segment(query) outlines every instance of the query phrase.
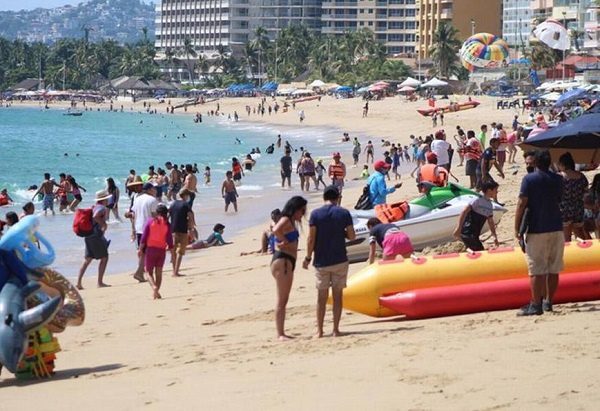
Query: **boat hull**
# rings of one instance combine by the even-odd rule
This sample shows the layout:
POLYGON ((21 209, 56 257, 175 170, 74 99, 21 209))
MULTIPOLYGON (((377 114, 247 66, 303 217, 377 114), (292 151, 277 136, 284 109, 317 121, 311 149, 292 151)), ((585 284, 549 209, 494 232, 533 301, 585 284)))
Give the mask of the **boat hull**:
POLYGON ((432 116, 434 112, 441 112, 446 113, 466 110, 475 108, 482 103, 475 101, 471 101, 469 102, 455 104, 451 104, 447 106, 429 108, 425 109, 418 109, 417 112, 424 116, 432 116))

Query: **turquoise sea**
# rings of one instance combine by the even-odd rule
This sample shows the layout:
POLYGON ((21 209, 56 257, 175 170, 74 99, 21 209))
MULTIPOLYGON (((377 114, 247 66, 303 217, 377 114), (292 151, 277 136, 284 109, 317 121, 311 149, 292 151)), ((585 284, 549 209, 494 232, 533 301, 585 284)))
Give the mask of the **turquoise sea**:
MULTIPOLYGON (((7 211, 14 210, 20 213, 22 205, 32 197, 27 188, 34 184, 39 185, 46 171, 58 180, 58 174, 62 172, 73 175, 81 186, 85 187, 83 206, 91 206, 95 191, 104 188, 106 177, 113 177, 121 189, 120 212, 124 212, 130 203, 123 190, 124 181, 130 169, 134 169, 140 174, 145 173, 150 165, 163 167, 166 160, 180 164, 197 163, 200 170, 199 181, 203 181, 202 173, 207 164, 212 169, 212 186, 201 186, 194 208, 201 238, 207 236, 215 223, 220 222, 226 226, 225 237, 233 237, 239 230, 268 221, 271 208, 281 207, 291 195, 300 194, 297 178, 293 183, 297 186, 291 191, 280 190, 279 163, 281 150, 272 155, 265 154, 264 149, 276 140, 278 132, 296 148, 307 147, 315 158, 321 156, 329 158, 332 151, 351 150, 349 144, 342 147, 337 137, 342 134, 334 130, 308 128, 278 129, 243 122, 235 123, 224 117, 205 117, 203 123, 194 123, 191 116, 129 112, 85 111, 82 117, 65 116, 62 109, 16 108, 0 108, 0 188, 7 188, 16 205, 0 208, 0 219, 7 211), (259 147, 262 153, 253 172, 247 174, 238 190, 240 213, 225 215, 220 190, 225 171, 230 169, 231 158, 235 156, 241 159, 254 147, 259 147), (241 140, 243 144, 236 144, 236 138, 241 140)), ((58 214, 54 217, 41 215, 41 232, 52 241, 57 251, 56 268, 67 276, 76 276, 83 257, 83 241, 71 232, 72 214, 58 214)), ((130 229, 129 222, 119 223, 111 221, 107 234, 111 241, 108 274, 132 271, 135 266, 135 250, 129 239, 130 229)), ((94 263, 86 274, 90 281, 96 270, 94 263)), ((260 245, 249 244, 245 249, 253 250, 260 245)), ((40 213, 41 204, 36 203, 36 213, 40 213)))

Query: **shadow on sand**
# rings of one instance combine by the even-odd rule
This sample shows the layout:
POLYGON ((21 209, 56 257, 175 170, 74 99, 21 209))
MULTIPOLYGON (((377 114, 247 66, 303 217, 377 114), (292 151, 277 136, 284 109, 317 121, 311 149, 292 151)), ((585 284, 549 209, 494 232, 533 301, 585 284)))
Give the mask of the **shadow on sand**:
MULTIPOLYGON (((25 387, 30 385, 63 380, 74 378, 90 374, 99 373, 116 370, 126 366, 123 364, 108 364, 95 367, 77 368, 62 370, 58 370, 53 376, 49 378, 21 380, 14 377, 6 379, 0 382, 0 388, 12 386, 25 387)), ((10 373, 6 370, 2 370, 6 373, 10 373)))

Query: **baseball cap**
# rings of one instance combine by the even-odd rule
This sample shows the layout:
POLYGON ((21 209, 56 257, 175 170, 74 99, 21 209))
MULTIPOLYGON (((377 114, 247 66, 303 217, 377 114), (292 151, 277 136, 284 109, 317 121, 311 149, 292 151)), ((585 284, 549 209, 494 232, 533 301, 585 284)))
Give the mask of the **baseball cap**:
POLYGON ((383 168, 389 168, 390 166, 389 164, 382 160, 379 160, 375 162, 373 167, 374 167, 375 170, 383 168))
POLYGON ((432 163, 436 161, 437 161, 437 155, 433 152, 429 152, 426 154, 426 158, 428 163, 432 163))
POLYGON ((155 188, 155 187, 152 183, 148 182, 144 183, 144 184, 142 188, 144 190, 149 190, 155 188))
POLYGON ((445 136, 445 134, 444 130, 439 130, 435 133, 435 137, 436 139, 445 136))

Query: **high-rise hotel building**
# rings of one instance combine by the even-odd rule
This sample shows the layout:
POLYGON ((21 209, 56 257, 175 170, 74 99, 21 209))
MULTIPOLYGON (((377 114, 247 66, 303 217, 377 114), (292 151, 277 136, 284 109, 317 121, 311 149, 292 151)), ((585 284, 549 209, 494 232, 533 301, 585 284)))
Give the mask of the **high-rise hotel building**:
POLYGON ((156 45, 158 58, 163 57, 166 48, 181 49, 186 38, 190 39, 196 51, 210 56, 221 44, 235 53, 240 53, 245 43, 253 39, 253 34, 257 27, 265 27, 270 38, 274 38, 280 29, 293 25, 304 25, 310 29, 320 32, 321 26, 321 0, 163 0, 156 7, 156 45))
POLYGON ((322 34, 342 35, 346 32, 367 28, 374 32, 377 40, 385 45, 388 54, 405 54, 410 55, 415 52, 417 27, 417 0, 327 0, 322 2, 322 34))

